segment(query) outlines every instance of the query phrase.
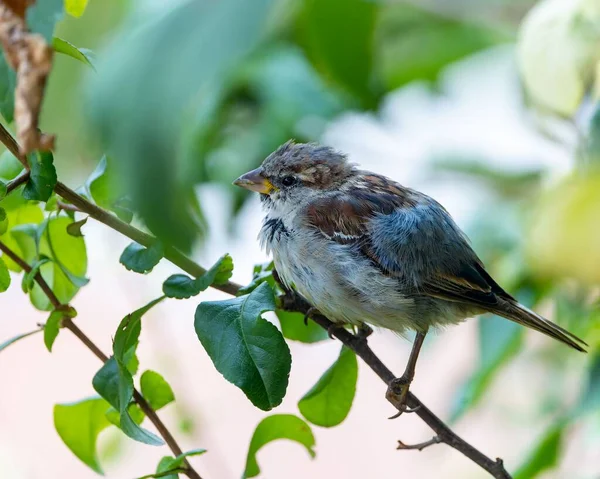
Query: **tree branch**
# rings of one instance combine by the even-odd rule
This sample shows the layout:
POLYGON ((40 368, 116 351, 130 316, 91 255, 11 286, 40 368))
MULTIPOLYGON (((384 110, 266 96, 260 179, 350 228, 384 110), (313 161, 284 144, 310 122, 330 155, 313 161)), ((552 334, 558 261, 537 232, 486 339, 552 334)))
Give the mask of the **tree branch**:
POLYGON ((15 178, 7 183, 7 195, 9 194, 20 186, 28 181, 30 176, 30 172, 28 170, 24 170, 15 178))
MULTIPOLYGON (((489 473, 496 479, 512 479, 504 467, 502 459, 498 458, 494 461, 457 435, 413 394, 409 392, 408 404, 415 412, 436 434, 439 440, 460 452, 489 473)), ((90 202, 59 181, 55 188, 55 192, 93 218, 144 246, 149 247, 158 239, 122 221, 114 215, 90 202)), ((328 331, 333 331, 333 335, 354 352, 388 385, 396 377, 375 354, 364 339, 359 338, 342 328, 330 329, 333 323, 321 315, 311 315, 311 319, 328 331)), ((165 249, 165 258, 189 274, 195 277, 201 276, 206 270, 175 248, 169 247, 165 249)), ((283 299, 284 309, 306 314, 311 306, 299 296, 287 294, 283 299)), ((14 155, 21 160, 18 146, 10 134, 0 124, 0 139, 14 155)), ((215 285, 212 287, 232 295, 237 295, 241 286, 231 281, 221 285, 215 285)), ((77 329, 71 331, 99 357, 97 351, 102 354, 84 334, 77 329)), ((394 396, 389 395, 388 399, 399 411, 401 405, 394 396)), ((190 468, 196 475, 191 478, 198 479, 197 473, 190 468)), ((66 323, 75 326, 68 318, 66 323)), ((153 416, 161 424, 157 416, 153 416)), ((148 415, 152 421, 152 416, 148 415)))
MULTIPOLYGON (((141 394, 134 388, 133 396, 134 400, 153 424, 175 456, 180 456, 183 452, 173 436, 154 410, 141 394)), ((99 359, 104 363, 109 359, 107 355, 75 324, 70 317, 65 315, 61 322, 63 327, 72 333, 99 359)), ((47 297, 54 308, 59 310, 66 307, 60 301, 43 277, 39 271, 34 278, 47 297)), ((0 242, 0 250, 21 267, 24 271, 28 272, 32 271, 32 267, 1 241, 0 242)), ((202 479, 200 475, 196 472, 186 459, 185 462, 185 473, 191 479, 202 479)))

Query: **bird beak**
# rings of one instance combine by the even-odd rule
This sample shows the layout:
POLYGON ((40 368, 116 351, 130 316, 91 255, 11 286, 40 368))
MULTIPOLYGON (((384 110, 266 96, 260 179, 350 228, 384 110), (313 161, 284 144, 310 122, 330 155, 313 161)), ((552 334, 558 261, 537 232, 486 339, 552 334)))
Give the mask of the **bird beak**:
POLYGON ((233 182, 234 185, 256 192, 263 194, 268 194, 277 189, 269 180, 262 175, 263 170, 259 167, 241 176, 233 182))

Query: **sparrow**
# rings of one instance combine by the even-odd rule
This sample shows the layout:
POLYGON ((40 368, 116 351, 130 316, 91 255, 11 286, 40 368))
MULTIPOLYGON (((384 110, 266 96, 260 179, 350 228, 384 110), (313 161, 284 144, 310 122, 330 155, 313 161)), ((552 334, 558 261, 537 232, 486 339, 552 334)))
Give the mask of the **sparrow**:
POLYGON ((523 306, 490 276, 463 233, 443 206, 427 195, 403 186, 384 176, 360 169, 348 160, 345 155, 327 146, 289 141, 267 157, 260 167, 239 177, 233 184, 259 193, 265 215, 259 238, 262 246, 273 258, 276 271, 284 286, 298 293, 317 310, 337 325, 372 326, 384 328, 403 334, 409 329, 417 332, 405 373, 389 385, 405 408, 409 387, 414 377, 417 359, 426 334, 430 328, 447 326, 484 313, 492 313, 545 334, 579 351, 585 352, 586 343, 575 335, 523 306))

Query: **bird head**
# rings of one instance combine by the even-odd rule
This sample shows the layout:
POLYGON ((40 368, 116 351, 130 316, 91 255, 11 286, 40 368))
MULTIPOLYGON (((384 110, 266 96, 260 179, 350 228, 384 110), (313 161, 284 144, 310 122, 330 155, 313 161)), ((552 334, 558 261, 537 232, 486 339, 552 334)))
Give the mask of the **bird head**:
POLYGON ((288 141, 267 157, 260 167, 239 177, 234 184, 252 191, 260 193, 262 201, 279 203, 298 202, 304 202, 327 191, 339 190, 353 176, 355 169, 353 165, 347 161, 346 156, 329 147, 319 145, 314 143, 304 144, 288 141))

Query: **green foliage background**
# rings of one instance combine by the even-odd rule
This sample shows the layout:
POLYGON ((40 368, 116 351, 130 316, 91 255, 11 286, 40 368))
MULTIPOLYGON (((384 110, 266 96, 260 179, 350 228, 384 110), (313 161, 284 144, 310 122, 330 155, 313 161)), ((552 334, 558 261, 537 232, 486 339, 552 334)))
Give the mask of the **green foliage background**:
MULTIPOLYGON (((37 152, 30 156, 31 180, 6 197, 5 185, 23 171, 19 162, 6 150, 0 155, 0 240, 34 268, 27 274, 5 254, 0 259, 0 292, 20 284, 36 308, 50 312, 43 333, 46 346, 51 351, 65 313, 53 306, 33 278, 38 270, 65 306, 87 282, 87 251, 81 223, 70 210, 60 209, 54 189, 57 180, 84 185, 77 192, 99 206, 153 234, 157 238, 150 248, 133 242, 121 255, 121 263, 132 272, 149 273, 174 247, 186 253, 201 245, 207 231, 206 210, 192 191, 200 183, 219 183, 232 198, 228 219, 233 222, 247 198, 246 192, 230 186, 231 180, 256 165, 277 146, 291 137, 301 141, 317 141, 330 120, 347 111, 375 111, 387 93, 421 79, 436 92, 438 76, 452 63, 489 47, 516 42, 519 21, 533 3, 513 0, 397 2, 354 0, 260 0, 182 1, 144 13, 131 2, 91 0, 81 19, 64 14, 62 0, 40 1, 30 20, 31 29, 51 35, 54 30, 55 66, 49 82, 41 127, 59 136, 57 155, 37 152)), ((581 126, 571 176, 548 187, 548 170, 502 173, 481 162, 439 162, 429 174, 443 173, 480 181, 497 202, 497 211, 482 211, 467 229, 476 249, 500 283, 529 307, 553 306, 555 320, 591 344, 588 356, 570 364, 558 364, 565 353, 561 345, 545 344, 540 355, 550 382, 547 398, 539 398, 540 414, 550 426, 524 454, 515 478, 529 479, 560 464, 570 430, 586 422, 598 433, 600 400, 600 315, 597 298, 600 266, 600 189, 596 163, 600 135, 597 112, 581 126), (544 406, 573 374, 581 378, 576 399, 559 398, 551 412, 544 406)), ((311 323, 306 328, 298 314, 280 311, 269 265, 255 267, 253 282, 232 300, 205 302, 201 295, 209 286, 227 283, 234 265, 227 254, 209 270, 195 278, 179 274, 164 279, 163 296, 126 316, 114 335, 112 356, 92 379, 97 396, 54 407, 54 421, 59 436, 73 454, 96 472, 103 471, 97 453, 97 437, 104 429, 116 426, 132 439, 148 444, 163 444, 161 439, 141 426, 145 416, 133 400, 134 382, 139 382, 142 395, 156 411, 175 401, 176 393, 161 375, 151 370, 140 373, 136 352, 144 313, 165 298, 196 301, 195 332, 223 378, 239 387, 256 407, 267 411, 279 405, 286 393, 291 362, 288 341, 312 343, 328 339, 326 333, 311 323), (280 331, 261 315, 275 310, 281 326, 280 331)), ((309 425, 336 427, 350 412, 356 390, 357 364, 354 354, 343 348, 337 360, 298 402, 299 415, 269 414, 257 427, 250 444, 244 477, 260 474, 255 453, 269 442, 283 437, 301 443, 313 457, 316 438, 309 425)), ((450 420, 457 421, 480 405, 501 371, 523 354, 525 330, 499 318, 478 319, 479 357, 471 375, 455 394, 450 420)), ((15 79, 2 57, 0 61, 0 108, 6 128, 13 128, 12 95, 15 79)), ((156 478, 181 474, 187 456, 203 455, 203 449, 164 458, 156 468, 156 478)), ((38 330, 2 342, 0 351, 38 330)))

